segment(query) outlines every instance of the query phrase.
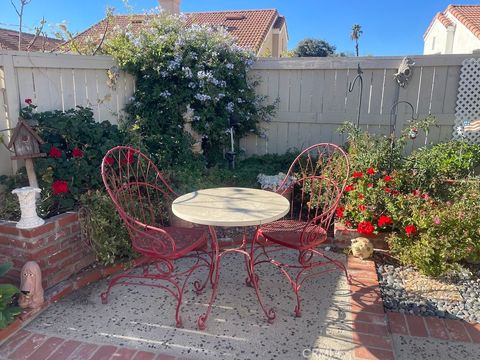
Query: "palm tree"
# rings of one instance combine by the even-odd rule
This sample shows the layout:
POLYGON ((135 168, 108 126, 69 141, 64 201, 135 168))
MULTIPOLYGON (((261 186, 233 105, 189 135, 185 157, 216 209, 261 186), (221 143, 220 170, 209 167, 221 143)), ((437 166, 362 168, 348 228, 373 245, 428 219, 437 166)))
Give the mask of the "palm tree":
POLYGON ((359 50, 358 41, 360 37, 363 32, 361 29, 361 25, 357 24, 354 24, 352 28, 352 31, 350 36, 352 40, 356 41, 355 42, 356 55, 358 58, 359 54, 359 50))

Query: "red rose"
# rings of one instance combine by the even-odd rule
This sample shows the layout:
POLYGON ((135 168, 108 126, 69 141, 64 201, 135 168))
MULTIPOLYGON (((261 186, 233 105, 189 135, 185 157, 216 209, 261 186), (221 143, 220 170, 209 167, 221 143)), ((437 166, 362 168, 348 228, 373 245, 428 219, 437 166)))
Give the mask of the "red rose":
POLYGON ((369 188, 373 188, 374 186, 374 184, 372 183, 370 183, 366 186, 369 188))
POLYGON ((359 204, 358 209, 363 212, 367 210, 367 207, 364 205, 360 205, 359 204))
POLYGON ((354 172, 352 175, 353 178, 359 178, 363 177, 363 173, 361 172, 354 172))
POLYGON ((53 194, 56 195, 62 193, 67 193, 68 191, 68 183, 65 181, 61 180, 57 180, 53 182, 52 187, 53 194))
POLYGON ((344 215, 344 208, 342 207, 338 207, 336 210, 336 215, 338 218, 342 218, 344 215))
POLYGON ((358 198, 359 200, 363 200, 364 199, 364 195, 360 194, 359 193, 358 198))
POLYGON ((74 148, 72 151, 72 156, 75 158, 82 158, 83 156, 83 152, 82 150, 78 148, 74 148))
POLYGON ((349 192, 355 189, 355 185, 351 184, 349 185, 347 185, 344 190, 345 192, 349 192))
POLYGON ((31 105, 33 103, 32 99, 28 98, 24 100, 25 103, 29 105, 31 105))
POLYGON ((415 225, 411 224, 412 225, 408 225, 405 227, 405 231, 408 237, 409 236, 410 236, 417 231, 417 227, 416 229, 415 225))
POLYGON ((112 156, 109 156, 105 158, 104 161, 107 165, 112 166, 114 164, 115 160, 112 156))
POLYGON ((387 175, 385 175, 383 179, 385 182, 389 182, 393 180, 393 178, 391 176, 387 175))
POLYGON ((369 168, 368 168, 366 172, 367 172, 368 175, 374 175, 376 171, 375 170, 375 169, 371 167, 369 168))
POLYGON ((358 232, 365 235, 370 235, 373 233, 374 229, 374 227, 372 223, 368 221, 363 221, 358 224, 357 229, 358 232))
POLYGON ((383 227, 387 225, 391 225, 393 222, 392 218, 388 216, 384 215, 381 215, 378 220, 378 225, 379 227, 383 227))
POLYGON ((59 158, 63 155, 62 154, 61 150, 60 150, 54 146, 52 146, 50 150, 48 155, 53 158, 59 158))

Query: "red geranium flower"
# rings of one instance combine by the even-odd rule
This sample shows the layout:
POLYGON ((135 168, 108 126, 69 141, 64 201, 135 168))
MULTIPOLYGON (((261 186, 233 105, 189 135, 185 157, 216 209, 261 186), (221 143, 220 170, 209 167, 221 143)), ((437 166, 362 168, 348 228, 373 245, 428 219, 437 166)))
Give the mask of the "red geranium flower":
POLYGON ((359 210, 363 212, 367 210, 367 207, 366 206, 362 204, 363 205, 359 205, 358 208, 359 210))
POLYGON ((420 196, 421 194, 420 190, 416 189, 417 190, 413 190, 412 193, 413 196, 420 196))
POLYGON ((359 194, 358 197, 359 200, 363 200, 364 199, 364 195, 363 194, 359 194))
POLYGON ((415 225, 411 224, 412 225, 407 225, 405 228, 405 233, 406 231, 407 236, 410 236, 417 231, 417 229, 415 225))
POLYGON ((367 172, 368 175, 374 175, 376 171, 375 170, 375 169, 371 167, 369 168, 368 168, 366 172, 367 172))
POLYGON ((115 160, 112 156, 107 156, 109 157, 106 157, 104 161, 105 161, 106 164, 110 166, 114 164, 115 160))
POLYGON ((133 164, 134 160, 134 152, 132 150, 128 150, 127 155, 126 153, 126 158, 121 160, 121 163, 125 165, 126 164, 133 164))
POLYGON ((78 148, 74 148, 72 151, 72 156, 75 158, 82 158, 83 156, 83 152, 82 150, 78 148))
POLYGON ((372 183, 370 183, 366 186, 369 188, 373 188, 374 186, 374 184, 372 183))
POLYGON ((352 175, 353 178, 359 178, 363 177, 363 172, 357 171, 358 172, 354 172, 352 175))
POLYGON ((379 227, 383 227, 387 225, 391 225, 393 222, 392 218, 388 216, 384 215, 381 215, 378 220, 378 225, 379 227))
POLYGON ((383 189, 385 190, 384 191, 387 193, 392 193, 392 189, 387 187, 383 189))
POLYGON ((374 227, 372 223, 368 221, 363 221, 358 224, 357 229, 358 232, 365 235, 370 235, 373 233, 374 229, 374 227))
POLYGON ((353 184, 349 184, 351 185, 347 185, 344 190, 345 192, 349 192, 355 189, 355 185, 353 184))
POLYGON ((344 215, 344 208, 342 207, 338 207, 336 210, 336 215, 338 218, 342 218, 344 215))
POLYGON ((391 176, 387 175, 385 175, 383 179, 385 182, 389 182, 393 180, 393 178, 391 176))
POLYGON ((60 150, 54 146, 52 146, 50 150, 48 155, 53 158, 59 158, 63 155, 62 154, 61 150, 60 150))
POLYGON ((429 195, 426 193, 425 193, 421 195, 421 198, 425 200, 428 200, 429 199, 429 195))
POLYGON ((32 99, 28 98, 24 100, 25 103, 29 105, 31 105, 33 103, 32 99))
POLYGON ((350 221, 345 221, 345 225, 347 228, 351 228, 352 226, 352 222, 350 221))
POLYGON ((62 193, 67 193, 69 189, 68 188, 68 183, 65 181, 61 180, 57 180, 53 182, 52 187, 53 194, 56 195, 62 193))

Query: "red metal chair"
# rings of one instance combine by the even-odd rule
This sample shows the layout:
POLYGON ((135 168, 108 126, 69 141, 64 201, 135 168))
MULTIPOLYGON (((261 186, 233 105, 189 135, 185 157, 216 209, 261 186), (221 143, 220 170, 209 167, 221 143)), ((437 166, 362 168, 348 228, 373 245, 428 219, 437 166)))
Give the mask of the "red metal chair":
MULTIPOLYGON (((334 270, 338 268, 344 271, 348 280, 348 274, 343 263, 328 256, 317 247, 327 240, 327 232, 332 222, 333 216, 341 198, 349 175, 349 161, 344 151, 334 144, 320 143, 306 149, 294 160, 277 192, 283 195, 292 190, 290 214, 286 218, 261 226, 257 232, 251 248, 251 267, 254 274, 256 266, 262 263, 270 263, 277 267, 285 275, 292 287, 297 299, 295 313, 297 317, 301 317, 301 299, 299 293, 305 281, 317 275, 334 270), (287 248, 298 252, 298 263, 292 264, 287 264, 274 259, 271 255, 283 248, 287 248), (319 271, 313 270, 326 265, 334 265, 319 271)), ((275 317, 275 309, 266 309, 261 298, 258 286, 258 276, 254 275, 251 280, 256 290, 259 301, 269 321, 272 322, 275 317)))
MULTIPOLYGON (((209 276, 203 281, 196 280, 193 284, 196 292, 201 292, 212 279, 214 268, 214 260, 211 253, 207 252, 208 232, 203 228, 184 228, 168 226, 168 208, 177 195, 167 183, 154 163, 138 150, 129 147, 119 146, 108 151, 102 161, 101 170, 103 180, 105 187, 128 230, 133 248, 146 258, 143 268, 143 273, 139 275, 131 271, 114 277, 110 282, 107 291, 101 294, 102 303, 106 303, 111 289, 114 285, 140 285, 156 287, 167 291, 174 296, 177 301, 175 317, 177 327, 182 327, 182 322, 180 315, 183 293, 192 274, 201 267, 207 267, 209 276), (187 269, 176 271, 173 260, 188 256, 194 258, 193 264, 187 269)), ((205 328, 206 316, 202 315, 198 320, 199 328, 205 328)))

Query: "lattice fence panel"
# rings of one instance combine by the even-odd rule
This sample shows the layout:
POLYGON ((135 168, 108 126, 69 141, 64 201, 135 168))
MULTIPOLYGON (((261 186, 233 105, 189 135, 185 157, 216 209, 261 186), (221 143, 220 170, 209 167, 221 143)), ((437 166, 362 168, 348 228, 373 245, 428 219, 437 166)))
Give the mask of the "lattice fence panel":
POLYGON ((463 139, 469 142, 480 144, 480 59, 472 59, 463 60, 462 65, 459 86, 456 105, 455 122, 453 133, 454 139, 463 139))

